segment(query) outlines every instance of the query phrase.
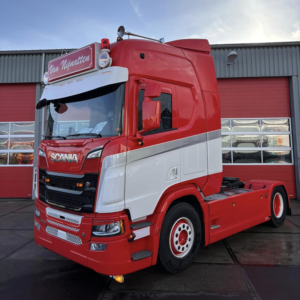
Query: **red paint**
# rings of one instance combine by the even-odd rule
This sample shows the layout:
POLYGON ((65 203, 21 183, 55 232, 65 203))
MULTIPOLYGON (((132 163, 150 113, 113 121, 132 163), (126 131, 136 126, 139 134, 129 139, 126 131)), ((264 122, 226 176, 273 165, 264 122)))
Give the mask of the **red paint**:
POLYGON ((73 75, 89 71, 95 69, 95 44, 91 44, 80 49, 70 52, 70 53, 49 61, 48 65, 49 83, 66 77, 74 76, 73 75))
POLYGON ((220 96, 221 114, 221 118, 263 118, 290 117, 289 85, 287 77, 281 77, 277 78, 253 78, 231 79, 218 79, 218 87, 220 96))
POLYGON ((0 84, 0 121, 3 122, 34 122, 35 118, 35 108, 36 88, 36 84, 0 84))
POLYGON ((223 172, 224 176, 229 177, 239 177, 241 181, 247 181, 256 178, 264 180, 269 180, 280 181, 284 182, 287 188, 288 195, 291 199, 296 198, 295 182, 294 167, 293 165, 288 165, 286 166, 282 165, 276 166, 278 165, 269 165, 271 166, 265 165, 259 166, 255 165, 253 166, 249 165, 249 166, 245 165, 241 166, 227 165, 223 165, 223 172))
POLYGON ((20 167, 16 166, 10 167, 6 167, 0 166, 0 180, 1 184, 0 194, 0 198, 32 198, 32 189, 33 171, 33 167, 29 166, 24 166, 20 167))

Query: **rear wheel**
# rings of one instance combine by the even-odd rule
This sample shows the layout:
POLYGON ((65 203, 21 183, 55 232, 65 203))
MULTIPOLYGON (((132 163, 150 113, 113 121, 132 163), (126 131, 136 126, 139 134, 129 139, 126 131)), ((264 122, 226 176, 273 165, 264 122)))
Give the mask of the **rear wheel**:
POLYGON ((162 226, 160 238, 159 257, 159 261, 164 269, 171 273, 176 273, 185 269, 191 265, 199 249, 201 238, 201 224, 199 216, 194 207, 186 203, 179 203, 170 209, 166 215, 162 226))
POLYGON ((281 186, 279 187, 275 187, 273 190, 271 201, 271 216, 270 225, 271 225, 278 228, 282 226, 285 220, 287 208, 287 198, 284 190, 281 186))

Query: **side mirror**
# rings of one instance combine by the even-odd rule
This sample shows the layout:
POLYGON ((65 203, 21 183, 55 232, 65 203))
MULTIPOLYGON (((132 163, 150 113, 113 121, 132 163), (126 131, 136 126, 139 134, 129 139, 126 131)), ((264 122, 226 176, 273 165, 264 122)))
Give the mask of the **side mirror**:
POLYGON ((143 132, 147 132, 158 129, 160 127, 161 113, 161 103, 158 101, 144 101, 142 105, 142 114, 143 132))

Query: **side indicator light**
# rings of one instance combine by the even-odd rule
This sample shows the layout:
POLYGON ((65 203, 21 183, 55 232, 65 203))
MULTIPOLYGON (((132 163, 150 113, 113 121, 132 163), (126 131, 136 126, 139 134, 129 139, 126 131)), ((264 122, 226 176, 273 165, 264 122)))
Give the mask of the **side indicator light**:
POLYGON ((136 236, 136 234, 135 233, 131 233, 129 236, 128 242, 133 242, 136 236))
POLYGON ((236 203, 233 203, 232 205, 233 207, 236 206, 236 203))
POLYGON ((48 183, 50 182, 50 179, 49 178, 45 178, 45 182, 48 183))
POLYGON ((124 282, 124 279, 123 275, 115 275, 117 276, 113 276, 113 277, 117 282, 122 283, 124 282))
POLYGON ((76 186, 80 188, 84 187, 83 186, 83 183, 76 183, 76 186))

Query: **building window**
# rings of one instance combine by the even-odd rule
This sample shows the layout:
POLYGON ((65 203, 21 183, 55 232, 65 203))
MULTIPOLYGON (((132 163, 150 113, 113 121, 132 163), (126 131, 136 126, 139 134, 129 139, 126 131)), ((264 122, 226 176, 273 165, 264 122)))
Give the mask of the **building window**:
POLYGON ((290 118, 267 118, 259 119, 221 119, 222 143, 222 150, 223 164, 289 164, 293 164, 292 144, 290 118))
POLYGON ((6 166, 33 165, 34 149, 34 122, 7 122, 5 123, 0 123, 0 167, 6 166))

